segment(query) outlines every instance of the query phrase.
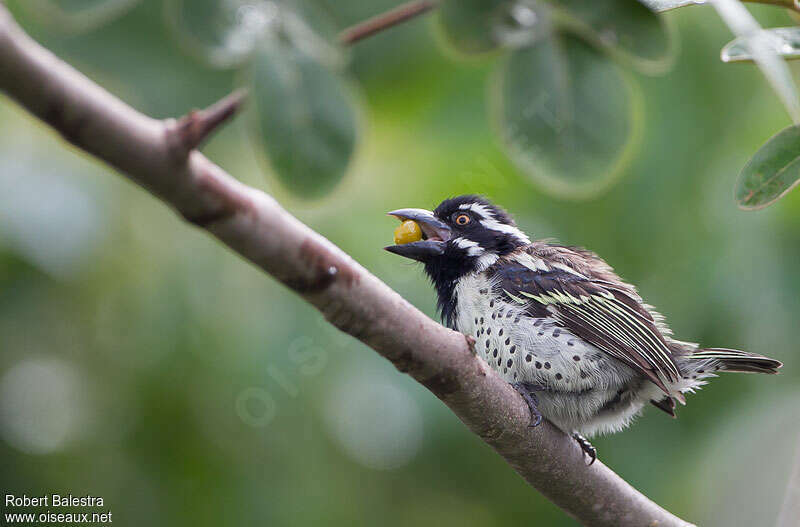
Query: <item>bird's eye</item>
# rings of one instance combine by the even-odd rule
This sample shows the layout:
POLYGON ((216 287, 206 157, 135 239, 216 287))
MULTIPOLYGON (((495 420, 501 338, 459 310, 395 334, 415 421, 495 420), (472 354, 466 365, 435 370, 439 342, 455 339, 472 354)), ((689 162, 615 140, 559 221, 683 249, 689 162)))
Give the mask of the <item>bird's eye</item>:
POLYGON ((455 221, 456 224, 461 226, 466 225, 471 221, 471 219, 468 214, 463 214, 463 213, 456 216, 455 221))

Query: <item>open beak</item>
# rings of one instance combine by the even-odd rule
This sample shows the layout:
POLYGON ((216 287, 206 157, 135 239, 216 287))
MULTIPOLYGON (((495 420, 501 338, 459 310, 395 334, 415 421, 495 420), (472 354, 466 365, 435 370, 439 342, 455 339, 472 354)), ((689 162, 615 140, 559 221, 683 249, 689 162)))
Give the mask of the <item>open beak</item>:
POLYGON ((419 241, 398 245, 387 246, 384 250, 418 261, 424 262, 433 257, 444 254, 445 245, 451 236, 451 230, 449 226, 434 216, 432 212, 427 210, 410 208, 397 210, 387 213, 402 221, 413 220, 419 225, 423 235, 423 239, 419 241))

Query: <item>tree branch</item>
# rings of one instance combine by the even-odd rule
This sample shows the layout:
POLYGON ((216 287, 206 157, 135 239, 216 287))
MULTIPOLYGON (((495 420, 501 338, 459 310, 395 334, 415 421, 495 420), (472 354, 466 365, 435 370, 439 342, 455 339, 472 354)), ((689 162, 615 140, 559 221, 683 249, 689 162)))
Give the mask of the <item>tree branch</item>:
POLYGON ((203 228, 245 258, 286 285, 322 312, 330 323, 362 341, 433 392, 475 433, 497 451, 526 481, 586 526, 651 526, 668 527, 689 525, 647 499, 600 462, 588 467, 576 443, 547 422, 531 430, 528 409, 520 396, 470 350, 466 337, 432 321, 327 240, 286 212, 267 194, 239 182, 192 148, 238 109, 241 99, 237 96, 178 121, 159 121, 138 113, 27 37, 0 3, 0 90, 59 132, 68 141, 112 166, 168 204, 187 220, 203 228))
POLYGON ((349 45, 406 21, 421 15, 435 8, 439 2, 438 0, 413 0, 387 12, 374 17, 342 31, 339 36, 341 43, 349 45))
MULTIPOLYGON (((340 33, 339 38, 342 44, 349 45, 382 31, 426 13, 439 5, 442 0, 412 0, 385 13, 380 14, 372 18, 345 29, 340 33)), ((800 5, 797 0, 741 0, 744 2, 766 4, 784 8, 796 13, 800 12, 800 5)))
POLYGON ((223 123, 234 116, 242 106, 247 95, 246 89, 240 89, 205 110, 195 110, 176 121, 172 120, 167 122, 167 127, 171 129, 168 135, 171 139, 178 140, 176 146, 182 157, 188 156, 191 151, 197 148, 223 123))

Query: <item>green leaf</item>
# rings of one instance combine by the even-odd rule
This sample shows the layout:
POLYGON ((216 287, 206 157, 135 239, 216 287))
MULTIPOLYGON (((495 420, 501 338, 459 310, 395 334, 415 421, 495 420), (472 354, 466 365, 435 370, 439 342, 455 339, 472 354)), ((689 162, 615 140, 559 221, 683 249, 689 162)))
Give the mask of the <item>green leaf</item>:
MULTIPOLYGON (((781 56, 785 59, 795 59, 800 58, 800 27, 785 27, 783 28, 774 28, 763 30, 760 34, 765 44, 777 54, 781 56)), ((721 51, 721 59, 725 62, 736 62, 753 61, 753 54, 748 43, 749 39, 739 37, 727 44, 721 51)))
POLYGON ((505 47, 517 47, 531 43, 540 36, 549 32, 549 8, 535 0, 444 0, 438 11, 438 25, 445 42, 458 53, 468 55, 483 54, 505 47))
POLYGON ((643 73, 651 74, 662 73, 670 68, 675 56, 674 41, 664 19, 638 0, 558 0, 551 2, 557 17, 557 23, 575 32, 595 45, 607 49, 610 53, 643 73))
POLYGON ((272 23, 277 15, 277 8, 275 4, 252 0, 167 0, 166 7, 167 20, 183 48, 188 52, 204 60, 212 66, 222 68, 237 66, 249 57, 267 26, 272 23))
POLYGON ((492 30, 492 21, 497 10, 506 2, 502 0, 445 0, 439 8, 437 19, 440 30, 446 42, 458 52, 466 54, 476 54, 489 52, 499 47, 492 30))
POLYGON ((707 0, 641 0, 643 4, 647 5, 651 9, 657 12, 661 12, 691 5, 702 5, 707 3, 707 0))
POLYGON ((767 141, 746 164, 739 176, 735 191, 735 199, 740 208, 747 210, 755 210, 766 207, 782 197, 800 182, 800 125, 795 125, 784 129, 767 141))
POLYGON ((314 57, 306 53, 283 33, 268 36, 260 41, 253 57, 252 76, 254 105, 256 110, 257 136, 275 174, 285 187, 294 193, 307 198, 319 197, 329 192, 343 177, 348 167, 357 139, 357 119, 354 103, 344 80, 314 57))
POLYGON ((800 97, 790 70, 785 60, 781 58, 770 43, 768 36, 758 22, 742 3, 734 0, 719 0, 711 4, 725 23, 737 37, 746 39, 746 46, 752 54, 753 59, 781 101, 795 124, 800 123, 800 97))
POLYGON ((606 188, 620 173, 627 163, 640 130, 638 91, 617 65, 595 49, 572 35, 560 35, 540 42, 530 47, 514 51, 502 65, 498 73, 494 113, 505 148, 517 166, 551 193, 567 197, 588 198, 606 188))
POLYGON ((289 33, 304 46, 309 54, 317 56, 329 63, 343 63, 344 55, 338 45, 335 27, 326 14, 304 0, 265 1, 261 0, 166 0, 167 20, 183 48, 214 67, 223 68, 235 67, 249 59, 261 37, 278 26, 290 28, 289 33))
POLYGON ((79 33, 91 30, 109 22, 125 13, 141 0, 22 0, 21 5, 43 24, 63 32, 79 33))

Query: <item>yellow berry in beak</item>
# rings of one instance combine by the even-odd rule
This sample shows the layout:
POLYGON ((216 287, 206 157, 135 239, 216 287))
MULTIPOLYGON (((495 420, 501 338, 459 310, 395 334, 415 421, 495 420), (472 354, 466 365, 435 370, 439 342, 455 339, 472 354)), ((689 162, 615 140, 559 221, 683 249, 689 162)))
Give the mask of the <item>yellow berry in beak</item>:
POLYGON ((404 220, 397 228, 394 232, 394 243, 397 245, 401 245, 422 240, 422 231, 419 225, 415 221, 409 220, 404 220))

